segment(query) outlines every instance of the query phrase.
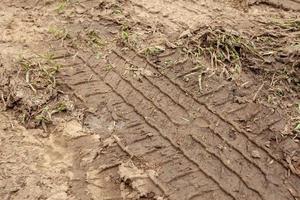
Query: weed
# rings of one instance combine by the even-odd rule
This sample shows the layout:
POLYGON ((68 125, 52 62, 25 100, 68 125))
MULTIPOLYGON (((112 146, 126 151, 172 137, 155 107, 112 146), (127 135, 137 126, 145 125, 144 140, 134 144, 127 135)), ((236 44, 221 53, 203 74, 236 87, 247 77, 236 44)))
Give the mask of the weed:
POLYGON ((123 24, 121 28, 120 34, 120 38, 123 43, 128 44, 129 42, 130 33, 131 29, 128 25, 124 24, 123 24))
POLYGON ((163 62, 164 66, 168 67, 172 66, 173 62, 172 60, 167 60, 163 62))
POLYGON ((121 39, 126 42, 130 41, 129 40, 129 34, 128 30, 122 30, 121 35, 121 39))
POLYGON ((56 114, 60 113, 65 112, 68 110, 65 102, 62 101, 57 103, 53 106, 45 106, 40 112, 35 114, 34 118, 34 122, 36 126, 42 125, 45 130, 47 130, 47 124, 51 124, 53 120, 52 117, 55 113, 56 114))
POLYGON ((270 25, 273 25, 285 30, 293 32, 300 31, 300 20, 294 19, 289 19, 291 20, 283 21, 284 22, 279 21, 269 22, 270 25))
POLYGON ((147 56, 154 56, 159 54, 165 51, 165 49, 163 47, 159 46, 151 46, 153 47, 149 47, 145 49, 143 53, 147 56))
POLYGON ((67 30, 63 28, 59 28, 55 26, 50 26, 48 30, 48 31, 55 39, 60 40, 60 39, 62 40, 69 39, 71 38, 67 30))
POLYGON ((111 8, 113 12, 111 13, 116 14, 122 14, 123 11, 122 10, 120 6, 115 4, 114 4, 110 6, 112 7, 111 8))
POLYGON ((133 48, 137 48, 138 43, 138 39, 139 35, 133 32, 130 26, 123 24, 120 30, 119 35, 117 41, 118 45, 125 47, 125 46, 128 47, 133 48))
POLYGON ((44 59, 49 62, 50 62, 54 59, 55 55, 53 52, 46 52, 45 54, 39 55, 38 56, 43 59, 44 59))
POLYGON ((295 131, 300 133, 300 121, 298 121, 296 125, 294 131, 295 129, 295 131))
POLYGON ((49 107, 48 106, 44 107, 41 111, 42 112, 34 117, 35 121, 39 124, 46 123, 50 123, 52 121, 51 117, 52 118, 50 110, 49 112, 49 107))
POLYGON ((97 52, 95 56, 97 60, 101 59, 102 58, 102 54, 99 52, 97 52))
POLYGON ((109 64, 108 63, 105 67, 105 71, 109 71, 113 69, 115 67, 113 65, 109 64))
POLYGON ((57 8, 55 10, 60 14, 64 13, 65 10, 67 6, 70 2, 72 0, 61 0, 58 4, 57 8))
POLYGON ((25 80, 32 90, 36 92, 36 88, 46 88, 50 86, 53 88, 57 87, 56 86, 56 76, 58 72, 61 67, 62 66, 53 61, 53 54, 47 53, 47 54, 39 56, 39 60, 35 61, 23 58, 19 61, 19 64, 24 71, 25 75, 25 80))
POLYGON ((209 58, 212 66, 214 67, 223 66, 228 66, 234 68, 235 71, 239 71, 242 65, 243 60, 247 58, 249 55, 257 57, 258 53, 255 48, 254 44, 245 38, 236 33, 231 32, 219 27, 220 28, 216 28, 208 27, 204 32, 200 32, 200 34, 196 35, 188 45, 189 53, 196 57, 204 56, 209 58))
POLYGON ((56 88, 57 86, 56 81, 56 77, 60 67, 55 61, 54 55, 51 53, 46 53, 45 55, 41 55, 28 59, 24 58, 20 58, 16 65, 18 68, 18 76, 12 76, 11 80, 7 82, 6 87, 0 89, 2 93, 1 98, 6 109, 8 108, 15 110, 21 122, 28 127, 33 128, 42 125, 44 129, 47 124, 51 123, 51 116, 54 114, 66 111, 67 107, 64 102, 56 103, 60 93, 56 88))
POLYGON ((102 48, 106 43, 105 42, 97 33, 98 32, 91 30, 93 31, 88 32, 87 35, 87 42, 90 46, 98 48, 102 48))
POLYGON ((35 68, 35 64, 31 62, 30 61, 30 60, 23 58, 22 57, 19 61, 19 64, 24 71, 26 72, 30 70, 31 69, 35 68))
POLYGON ((67 111, 67 107, 66 103, 62 101, 62 102, 57 103, 53 111, 52 110, 52 114, 63 112, 67 111))

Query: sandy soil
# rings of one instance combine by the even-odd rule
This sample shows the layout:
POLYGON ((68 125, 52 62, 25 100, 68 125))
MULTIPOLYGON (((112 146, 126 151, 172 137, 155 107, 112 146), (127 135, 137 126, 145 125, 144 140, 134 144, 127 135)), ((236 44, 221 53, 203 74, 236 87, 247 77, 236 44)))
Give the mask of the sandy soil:
POLYGON ((207 0, 203 1, 183 0, 123 0, 4 0, 0 7, 0 25, 2 32, 0 36, 0 143, 0 199, 92 200, 119 199, 168 199, 177 200, 212 199, 283 200, 300 199, 300 61, 300 41, 299 0, 276 1, 272 0, 207 0))

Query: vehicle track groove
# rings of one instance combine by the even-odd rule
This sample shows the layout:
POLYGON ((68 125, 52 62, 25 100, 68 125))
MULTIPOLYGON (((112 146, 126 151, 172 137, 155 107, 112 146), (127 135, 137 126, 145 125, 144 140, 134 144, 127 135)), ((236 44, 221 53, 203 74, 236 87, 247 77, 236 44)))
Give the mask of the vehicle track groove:
MULTIPOLYGON (((244 183, 242 184, 245 184, 245 187, 257 194, 262 198, 260 199, 263 199, 259 192, 258 192, 254 189, 248 186, 246 182, 242 179, 240 180, 244 183)), ((124 81, 125 80, 127 84, 131 86, 131 88, 135 88, 135 85, 134 85, 129 81, 123 78, 124 81)), ((121 84, 124 90, 124 87, 127 85, 124 83, 121 84)), ((114 78, 110 78, 115 80, 118 78, 116 77, 112 77, 114 78)), ((137 90, 137 92, 142 93, 140 90, 137 90)), ((152 101, 148 99, 147 99, 150 103, 152 101)), ((120 79, 121 78, 122 78, 120 75, 118 75, 120 79)), ((236 172, 232 171, 230 172, 234 173, 236 172)), ((236 176, 239 178, 240 178, 240 176, 236 176)), ((215 173, 210 173, 213 174, 215 173)), ((247 195, 250 196, 252 195, 247 195)), ((114 68, 116 68, 115 66, 114 68)))
MULTIPOLYGON (((230 143, 226 143, 229 145, 235 150, 241 153, 245 158, 246 159, 250 162, 252 161, 249 159, 248 158, 244 153, 240 151, 232 145, 230 143)), ((265 170, 262 170, 259 166, 254 163, 251 164, 256 165, 257 168, 264 173, 265 176, 266 174, 267 173, 263 171, 265 170)), ((189 104, 186 105, 188 105, 199 104, 200 107, 202 105, 200 104, 199 103, 194 101, 195 100, 192 100, 193 102, 189 104)), ((171 92, 172 90, 174 94, 175 89, 173 88, 169 90, 171 94, 171 92)), ((173 98, 174 97, 169 96, 169 97, 173 99, 173 101, 178 101, 173 98)), ((158 84, 153 82, 155 81, 149 81, 153 84, 158 84)), ((220 137, 223 137, 219 134, 216 134, 220 137)), ((185 108, 186 112, 190 112, 186 109, 185 108)), ((159 81, 154 80, 157 82, 159 81)), ((124 56, 119 56, 122 57, 124 56)), ((158 87, 160 86, 155 86, 158 87)))
MULTIPOLYGON (((136 110, 134 106, 127 102, 124 96, 124 94, 120 94, 114 89, 116 85, 120 85, 120 80, 117 84, 111 85, 107 84, 112 90, 114 93, 119 94, 121 99, 127 104, 132 107, 136 114, 137 113, 143 120, 144 118, 145 123, 153 129, 157 131, 163 138, 170 142, 171 145, 178 151, 182 153, 187 160, 189 160, 189 162, 193 163, 193 165, 197 166, 201 171, 207 178, 212 180, 214 184, 218 185, 219 188, 226 194, 233 199, 235 199, 234 196, 227 191, 212 177, 200 168, 201 167, 183 151, 178 145, 162 132, 154 125, 148 120, 140 113, 136 110)), ((93 71, 91 67, 88 68, 92 71, 93 71)), ((94 72, 96 76, 98 74, 94 72)), ((85 62, 82 57, 83 62, 85 62)), ((101 79, 100 76, 99 78, 101 79)))
MULTIPOLYGON (((223 116, 223 114, 221 114, 215 111, 214 110, 211 106, 203 102, 197 100, 197 98, 192 92, 188 91, 185 90, 181 85, 177 83, 171 78, 166 75, 166 73, 160 73, 161 75, 167 79, 184 93, 189 94, 187 95, 193 99, 193 100, 199 104, 204 106, 209 112, 216 116, 220 119, 227 124, 228 124, 233 127, 236 131, 242 134, 252 143, 261 149, 280 165, 287 170, 288 170, 288 166, 287 168, 286 164, 279 160, 275 157, 263 146, 254 141, 248 134, 247 132, 242 129, 234 122, 230 120, 226 120, 226 117, 223 116)), ((146 62, 147 62, 152 66, 160 72, 159 69, 162 68, 158 66, 150 61, 149 59, 132 49, 132 51, 135 51, 137 55, 138 55, 142 58, 144 58, 146 62)))
MULTIPOLYGON (((276 161, 275 165, 275 169, 273 166, 274 174, 280 170, 280 165, 283 169, 287 169, 287 168, 284 163, 281 162, 283 161, 278 161, 278 159, 271 154, 262 145, 255 141, 249 136, 248 137, 248 133, 244 131, 240 128, 233 122, 230 120, 226 120, 224 116, 222 114, 218 113, 215 112, 214 109, 202 102, 197 101, 194 96, 193 98, 195 102, 196 100, 196 104, 202 105, 206 107, 209 112, 216 116, 220 119, 226 124, 230 125, 233 129, 239 133, 242 133, 243 137, 245 137, 245 141, 246 140, 250 142, 252 146, 255 146, 262 150, 264 156, 272 158, 267 160, 272 160, 272 159, 276 161)), ((232 146, 229 142, 228 144, 231 146, 236 150, 240 152, 243 157, 249 162, 255 166, 258 170, 262 172, 266 180, 267 179, 271 183, 275 185, 277 185, 276 181, 272 180, 273 178, 269 179, 270 177, 269 171, 268 173, 265 165, 264 167, 261 162, 251 162, 250 156, 246 156, 243 152, 238 150, 239 149, 234 147, 237 145, 232 146)), ((153 68, 157 70, 159 74, 163 77, 166 77, 165 73, 160 73, 161 72, 157 69, 162 69, 159 67, 155 67, 156 65, 151 63, 153 68)), ((179 84, 173 82, 172 78, 167 77, 168 80, 173 84, 177 85, 179 84)), ((289 196, 290 196, 289 192, 285 189, 285 194, 289 196)), ((186 91, 185 90, 179 86, 176 87, 178 87, 184 92, 186 91)), ((287 174, 281 170, 281 174, 287 174)), ((139 57, 146 59, 143 55, 139 57)), ((131 64, 133 63, 131 58, 128 60, 131 60, 131 64)), ((228 139, 224 141, 228 142, 228 139)), ((150 63, 149 59, 147 62, 150 63)), ((280 183, 284 185, 286 184, 282 183, 280 183)), ((156 84, 154 83, 152 82, 152 84, 156 84)), ((172 99, 176 101, 174 98, 172 99)), ((191 95, 190 93, 189 96, 191 95)))
MULTIPOLYGON (((133 84, 131 79, 126 79, 129 77, 120 76, 121 71, 114 69, 106 73, 104 78, 98 75, 88 63, 81 58, 95 75, 109 87, 112 92, 117 94, 127 105, 131 106, 134 112, 139 114, 144 120, 151 128, 155 128, 160 134, 164 134, 162 130, 162 124, 167 123, 167 127, 174 127, 169 130, 172 130, 178 126, 171 118, 168 113, 163 110, 163 106, 160 110, 158 104, 153 102, 152 99, 143 94, 143 89, 133 84), (165 118, 162 123, 158 123, 159 125, 155 121, 151 113, 149 116, 150 111, 155 114, 161 118, 165 118), (147 105, 144 110, 136 109, 139 104, 143 105, 147 105), (110 77, 116 82, 112 83, 111 80, 106 78, 113 74, 114 78, 110 77), (123 88, 126 87, 124 91, 119 91, 123 88), (135 98, 135 101, 131 98, 135 98), (134 104, 130 102, 135 102, 134 104)), ((161 83, 155 84, 153 82, 154 78, 147 78, 146 83, 150 84, 167 98, 171 100, 175 105, 181 108, 185 112, 189 114, 192 112, 196 112, 195 108, 200 109, 203 105, 193 99, 188 101, 192 103, 187 108, 180 103, 179 97, 186 95, 180 87, 181 92, 177 93, 178 89, 174 91, 177 96, 176 100, 173 95, 168 95, 169 91, 165 92, 159 87, 161 83)), ((264 177, 266 174, 259 164, 258 166, 255 162, 251 162, 248 156, 241 151, 235 145, 230 143, 230 141, 226 140, 227 144, 234 150, 238 152, 240 156, 263 173, 264 177)), ((167 133, 164 137, 171 142, 171 144, 189 158, 189 160, 196 164, 202 173, 208 173, 201 169, 202 167, 198 165, 196 160, 190 158, 189 154, 183 149, 178 146, 170 137, 170 133, 167 133)), ((234 173, 247 185, 247 182, 233 169, 230 168, 231 172, 234 173)), ((158 153, 153 149, 146 153, 146 155, 158 153)), ((215 177, 211 177, 213 181, 218 183, 219 186, 222 190, 222 187, 215 177)), ((222 161, 222 158, 218 155, 214 153, 214 157, 222 161)), ((224 140, 224 136, 220 136, 219 132, 215 135, 224 140)), ((172 88, 174 84, 169 77, 168 79, 171 83, 172 88)), ((210 178, 211 178, 209 173, 205 175, 210 178)), ((127 61, 127 58, 123 64, 125 65, 127 61)), ((208 109, 207 110, 213 114, 213 112, 208 109)), ((186 96, 183 101, 185 103, 186 96)), ((142 158, 145 154, 141 154, 142 158)), ((221 119, 222 122, 227 122, 221 119)), ((247 186, 249 190, 251 187, 247 186)), ((230 197, 235 198, 233 195, 230 197)), ((120 65, 117 66, 121 67, 120 65)))
MULTIPOLYGON (((240 175, 236 174, 236 173, 236 172, 230 169, 231 171, 231 172, 235 173, 240 179, 241 177, 241 179, 246 186, 247 184, 246 183, 240 175)), ((261 194, 259 192, 254 189, 250 187, 247 188, 254 190, 252 191, 254 191, 258 194, 261 194)), ((246 160, 252 164, 253 164, 256 165, 250 161, 250 160, 246 158, 246 160)), ((265 179, 266 179, 266 175, 263 173, 265 179)), ((133 86, 135 85, 131 84, 132 87, 135 87, 133 86)), ((217 155, 216 157, 221 160, 217 155)), ((186 112, 188 111, 186 110, 185 110, 186 112)), ((226 164, 225 166, 227 167, 226 164)), ((262 173, 261 169, 260 170, 262 173)))

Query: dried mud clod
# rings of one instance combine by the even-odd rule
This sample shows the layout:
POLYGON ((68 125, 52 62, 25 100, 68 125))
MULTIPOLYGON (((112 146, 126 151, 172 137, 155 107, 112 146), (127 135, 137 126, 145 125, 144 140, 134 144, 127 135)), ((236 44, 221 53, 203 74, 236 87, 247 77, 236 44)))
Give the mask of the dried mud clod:
POLYGON ((3 105, 4 110, 13 110, 16 114, 19 120, 28 128, 34 128, 41 126, 45 129, 47 129, 47 125, 52 124, 52 115, 59 113, 64 112, 73 108, 72 104, 68 99, 57 87, 56 76, 60 67, 60 66, 53 61, 50 56, 46 57, 41 57, 34 59, 27 59, 23 58, 18 61, 14 67, 8 70, 3 70, 2 77, 2 81, 0 85, 1 102, 3 105))

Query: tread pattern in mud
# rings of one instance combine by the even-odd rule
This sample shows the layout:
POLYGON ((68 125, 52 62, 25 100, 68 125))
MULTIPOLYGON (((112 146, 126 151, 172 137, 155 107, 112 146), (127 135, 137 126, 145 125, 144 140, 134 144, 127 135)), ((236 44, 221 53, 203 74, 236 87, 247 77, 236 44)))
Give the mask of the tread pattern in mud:
POLYGON ((292 198, 288 190, 289 183, 299 182, 299 178, 293 175, 289 179, 285 179, 287 168, 252 138, 249 134, 225 119, 212 108, 193 97, 180 84, 175 82, 171 73, 164 75, 153 65, 132 51, 123 52, 116 50, 108 56, 111 67, 108 71, 103 64, 91 64, 88 59, 81 58, 81 63, 74 68, 72 73, 68 72, 68 77, 64 78, 67 84, 85 101, 88 106, 106 105, 115 120, 122 123, 117 129, 116 134, 130 156, 139 158, 149 166, 157 171, 158 175, 155 185, 160 189, 162 195, 172 199, 205 199, 209 198, 220 199, 288 199, 292 198), (137 69, 141 67, 152 72, 151 76, 138 76, 130 69, 137 69), (251 150, 259 151, 260 159, 252 159, 251 150))
POLYGON ((136 102, 142 104, 137 108, 136 104, 131 103, 123 97, 128 96, 128 91, 121 91, 120 83, 124 87, 130 87, 125 83, 120 82, 124 79, 116 79, 119 75, 114 72, 108 72, 103 81, 107 84, 103 86, 103 82, 89 81, 85 78, 90 76, 89 70, 87 73, 83 72, 76 72, 70 76, 74 82, 70 81, 69 84, 83 97, 89 96, 86 101, 90 103, 96 101, 92 99, 102 99, 101 95, 105 94, 107 98, 102 102, 107 101, 107 105, 116 116, 126 121, 126 125, 118 131, 118 136, 130 155, 135 156, 146 161, 151 166, 159 166, 160 170, 159 176, 157 184, 163 195, 167 196, 171 199, 184 199, 188 197, 192 199, 199 196, 205 198, 212 194, 218 198, 229 199, 234 197, 229 193, 205 172, 203 172, 197 163, 171 139, 153 122, 149 121, 144 115, 153 111, 151 108, 147 109, 146 102, 143 102, 143 96, 131 94, 133 103, 137 97, 142 99, 136 102), (82 89, 83 79, 86 80, 86 88, 93 88, 95 95, 91 95, 88 91, 82 89), (182 182, 183 178, 193 180, 193 185, 188 182, 182 182), (92 83, 97 83, 95 87, 88 87, 92 83))

